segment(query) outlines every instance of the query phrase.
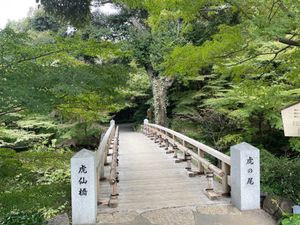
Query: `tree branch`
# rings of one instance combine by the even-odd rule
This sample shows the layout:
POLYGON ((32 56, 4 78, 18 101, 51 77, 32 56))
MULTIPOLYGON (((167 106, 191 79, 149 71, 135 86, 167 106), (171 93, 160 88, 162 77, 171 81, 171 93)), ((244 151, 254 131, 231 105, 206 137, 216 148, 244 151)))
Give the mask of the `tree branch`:
POLYGON ((58 53, 65 51, 67 49, 60 49, 62 50, 58 50, 46 53, 40 55, 27 58, 26 58, 19 60, 16 61, 11 63, 4 66, 3 69, 5 69, 15 64, 17 64, 28 61, 33 60, 34 60, 48 56, 58 53))
POLYGON ((285 5, 283 1, 281 0, 279 0, 279 6, 282 10, 283 11, 290 17, 294 17, 294 16, 285 5))
POLYGON ((235 51, 230 52, 220 56, 215 57, 217 58, 225 58, 231 56, 235 54, 243 51, 247 49, 249 45, 249 43, 246 43, 246 45, 240 49, 239 49, 235 51))
POLYGON ((294 46, 299 47, 300 46, 300 42, 298 41, 293 40, 284 38, 278 38, 277 40, 281 43, 286 44, 290 46, 294 46))
POLYGON ((21 106, 17 106, 15 107, 14 108, 9 110, 5 112, 0 112, 0 117, 11 113, 19 112, 25 109, 21 108, 21 106))
POLYGON ((244 63, 260 56, 267 55, 274 55, 274 57, 270 60, 268 64, 276 59, 278 55, 282 52, 286 51, 287 49, 291 47, 292 46, 287 46, 275 52, 271 52, 256 54, 250 57, 236 63, 234 63, 226 66, 230 67, 238 65, 244 63))

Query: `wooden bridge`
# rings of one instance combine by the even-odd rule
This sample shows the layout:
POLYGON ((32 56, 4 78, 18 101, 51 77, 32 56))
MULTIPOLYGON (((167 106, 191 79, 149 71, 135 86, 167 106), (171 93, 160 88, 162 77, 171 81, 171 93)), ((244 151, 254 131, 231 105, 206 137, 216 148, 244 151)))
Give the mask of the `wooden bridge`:
MULTIPOLYGON (((85 150, 74 157, 72 164, 72 210, 73 224, 95 224, 98 220, 98 224, 103 224, 117 213, 124 213, 115 221, 120 222, 120 218, 127 218, 133 212, 141 212, 174 208, 203 206, 222 207, 231 207, 232 201, 230 197, 231 185, 231 158, 224 154, 210 147, 172 130, 161 126, 149 123, 146 119, 140 132, 134 132, 130 125, 122 125, 118 128, 112 120, 111 125, 102 139, 98 150, 89 156, 89 152, 85 150), (79 168, 86 168, 86 178, 82 174, 78 178, 79 168), (90 166, 88 161, 90 156, 95 164, 90 166), (83 190, 89 194, 83 196, 78 194, 83 190), (86 183, 78 182, 78 180, 86 179, 86 183)), ((138 221, 127 224, 147 224, 148 221, 138 221)), ((184 224, 175 218, 170 224, 184 224)), ((261 196, 252 196, 255 200, 261 196)), ((263 225, 260 220, 257 224, 263 225)))
MULTIPOLYGON (((204 192, 207 187, 207 180, 205 176, 193 177, 189 177, 189 173, 198 169, 194 166, 191 171, 187 170, 187 162, 175 163, 173 148, 171 144, 167 147, 161 141, 166 138, 151 135, 149 128, 147 131, 152 140, 144 134, 132 131, 130 126, 121 126, 120 131, 119 165, 118 170, 119 174, 118 178, 119 182, 117 186, 117 191, 119 195, 115 203, 118 210, 139 209, 148 209, 169 207, 201 204, 229 203, 229 198, 222 197, 216 201, 212 201, 206 196, 204 192), (153 138, 157 138, 156 143, 153 138)), ((111 189, 109 182, 101 182, 99 193, 99 198, 104 201, 110 197, 111 189)), ((223 187, 216 182, 216 190, 221 191, 223 187)), ((177 160, 185 157, 178 151, 178 155, 177 160)), ((110 173, 106 173, 107 178, 110 173)))

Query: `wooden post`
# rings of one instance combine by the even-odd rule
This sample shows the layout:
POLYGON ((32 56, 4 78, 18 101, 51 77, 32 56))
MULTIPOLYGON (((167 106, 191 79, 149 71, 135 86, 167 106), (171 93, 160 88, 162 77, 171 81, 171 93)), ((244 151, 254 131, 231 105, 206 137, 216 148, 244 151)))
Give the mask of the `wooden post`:
POLYGON ((178 148, 175 144, 173 147, 174 151, 174 155, 173 158, 178 158, 177 152, 178 150, 178 148))
POLYGON ((166 145, 165 133, 162 129, 161 131, 161 137, 159 145, 159 147, 165 147, 166 146, 165 143, 166 145))
MULTIPOLYGON (((187 161, 187 156, 188 154, 184 149, 183 154, 183 158, 184 156, 183 161, 187 161)), ((186 147, 186 143, 183 139, 182 144, 185 149, 186 147)))
POLYGON ((108 165, 107 157, 109 152, 110 146, 112 142, 115 131, 115 122, 116 121, 112 120, 110 122, 110 127, 112 127, 113 125, 114 129, 113 127, 113 132, 111 133, 108 141, 107 146, 105 149, 104 156, 104 165, 108 165))
POLYGON ((229 195, 230 193, 230 187, 228 183, 228 177, 230 174, 230 166, 224 162, 222 161, 221 165, 222 169, 223 173, 224 171, 224 176, 222 178, 222 189, 223 193, 221 194, 225 195, 229 195))
POLYGON ((166 136, 165 143, 165 150, 168 151, 169 149, 169 147, 170 145, 168 140, 166 136))
MULTIPOLYGON (((199 174, 204 174, 205 170, 204 172, 204 168, 201 162, 199 160, 198 163, 199 174)), ((202 158, 206 157, 205 156, 205 152, 199 148, 198 149, 198 155, 202 158)))
POLYGON ((111 165, 110 178, 110 182, 112 189, 111 197, 109 202, 109 206, 112 207, 116 207, 117 205, 117 195, 118 197, 117 189, 118 175, 117 171, 118 161, 118 142, 117 140, 119 139, 118 132, 119 130, 117 126, 115 133, 114 138, 115 141, 113 147, 112 161, 111 165))
POLYGON ((185 169, 188 171, 191 171, 191 164, 192 156, 188 153, 186 151, 185 156, 185 158, 187 162, 187 165, 185 169))

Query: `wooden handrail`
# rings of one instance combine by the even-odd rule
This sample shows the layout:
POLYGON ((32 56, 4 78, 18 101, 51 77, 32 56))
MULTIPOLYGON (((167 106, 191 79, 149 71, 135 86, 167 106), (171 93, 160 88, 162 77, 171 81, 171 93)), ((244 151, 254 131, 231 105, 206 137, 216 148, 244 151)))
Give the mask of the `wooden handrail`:
POLYGON ((230 170, 231 164, 230 157, 221 152, 206 145, 200 142, 186 136, 180 133, 165 127, 156 124, 152 124, 145 120, 144 123, 144 133, 152 135, 159 136, 170 144, 172 145, 185 154, 188 154, 204 168, 208 170, 213 172, 215 175, 221 179, 223 189, 223 193, 229 193, 230 189, 230 170), (204 154, 207 154, 221 161, 221 168, 214 165, 204 158, 204 154), (198 154, 193 151, 186 146, 186 143, 198 149, 198 154))
MULTIPOLYGON (((108 206, 112 207, 116 206, 118 193, 117 192, 118 174, 117 170, 118 162, 119 135, 119 127, 114 124, 116 123, 112 120, 110 123, 110 126, 101 140, 97 151, 96 152, 96 162, 97 180, 108 180, 110 184, 112 189, 108 206), (110 174, 106 177, 104 177, 104 166, 110 165, 110 174), (111 157, 111 161, 109 164, 107 160, 108 156, 111 157)), ((97 191, 99 189, 100 181, 98 183, 97 191)))
POLYGON ((100 177, 98 178, 100 179, 104 178, 104 164, 105 164, 107 160, 107 156, 110 145, 115 133, 115 125, 114 121, 111 121, 110 126, 106 132, 100 143, 98 148, 96 152, 96 165, 97 173, 100 177))
POLYGON ((164 131, 190 144, 195 147, 196 147, 213 156, 221 161, 222 161, 229 165, 231 164, 230 161, 230 157, 224 154, 219 151, 212 148, 200 142, 186 136, 180 133, 170 129, 163 127, 159 125, 153 124, 148 123, 147 126, 155 128, 160 131, 164 131))
POLYGON ((118 194, 117 192, 118 174, 117 170, 118 162, 118 157, 119 139, 119 127, 116 127, 113 144, 112 151, 112 157, 110 175, 110 184, 112 188, 111 198, 110 202, 110 206, 112 206, 117 203, 112 201, 117 198, 118 194))

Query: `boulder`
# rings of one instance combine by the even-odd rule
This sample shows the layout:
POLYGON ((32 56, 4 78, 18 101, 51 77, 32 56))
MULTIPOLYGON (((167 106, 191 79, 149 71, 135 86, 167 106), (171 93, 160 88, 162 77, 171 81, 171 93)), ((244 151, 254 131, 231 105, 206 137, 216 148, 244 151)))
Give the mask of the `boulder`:
POLYGON ((291 200, 282 197, 276 196, 268 196, 264 199, 263 204, 263 209, 271 215, 277 219, 279 219, 281 218, 283 213, 292 213, 292 208, 294 204, 291 200))

